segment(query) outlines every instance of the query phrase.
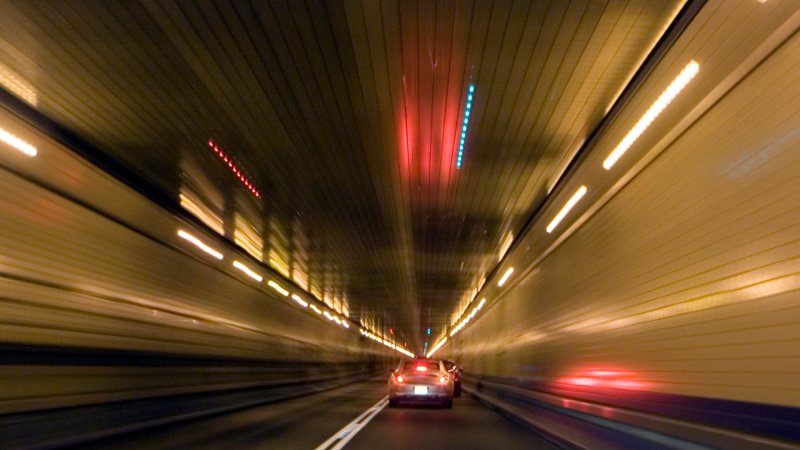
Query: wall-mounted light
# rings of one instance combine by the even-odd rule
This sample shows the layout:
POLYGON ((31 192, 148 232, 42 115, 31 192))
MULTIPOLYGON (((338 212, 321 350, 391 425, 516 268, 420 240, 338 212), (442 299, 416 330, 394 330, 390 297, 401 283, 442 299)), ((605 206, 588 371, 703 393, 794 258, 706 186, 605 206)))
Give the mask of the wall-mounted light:
POLYGON ((498 286, 501 287, 503 286, 512 274, 514 272, 514 268, 512 267, 507 270, 498 282, 498 286))
POLYGON ((234 261, 233 266, 240 270, 250 277, 259 282, 263 281, 263 277, 252 270, 248 267, 242 263, 238 261, 234 261))
POLYGON ((603 166, 606 170, 610 169, 671 102, 686 86, 695 76, 699 70, 699 64, 692 60, 670 84, 631 129, 603 162, 603 166))
POLYGON ((202 250, 215 258, 219 260, 223 260, 223 255, 218 251, 214 249, 207 245, 197 238, 183 230, 178 230, 178 236, 190 242, 202 250))
POLYGON ((582 185, 578 189, 567 202, 552 220, 548 225, 546 229, 547 233, 551 233, 560 223, 570 211, 585 195, 587 191, 587 187, 582 185))
POLYGON ((268 283, 269 286, 278 292, 285 296, 289 296, 289 291, 285 289, 280 285, 274 281, 270 280, 268 283))
POLYGON ((291 297, 294 301, 304 308, 308 307, 309 306, 308 302, 307 302, 294 293, 291 297))
POLYGON ((25 154, 31 157, 37 156, 38 152, 37 148, 20 138, 4 129, 0 128, 0 141, 25 154))

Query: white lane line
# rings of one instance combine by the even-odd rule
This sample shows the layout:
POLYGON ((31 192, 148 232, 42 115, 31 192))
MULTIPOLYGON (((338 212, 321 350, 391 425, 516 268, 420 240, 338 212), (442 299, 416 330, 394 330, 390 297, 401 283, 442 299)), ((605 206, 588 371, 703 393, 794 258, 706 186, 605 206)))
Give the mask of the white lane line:
POLYGON ((340 450, 376 415, 389 404, 387 395, 371 407, 362 413, 355 419, 333 435, 314 450, 340 450))

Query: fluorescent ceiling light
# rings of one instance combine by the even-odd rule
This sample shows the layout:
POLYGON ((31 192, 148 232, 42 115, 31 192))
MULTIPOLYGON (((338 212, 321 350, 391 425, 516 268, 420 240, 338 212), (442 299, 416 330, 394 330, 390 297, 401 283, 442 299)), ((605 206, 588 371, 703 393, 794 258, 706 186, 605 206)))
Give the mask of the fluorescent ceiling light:
POLYGON ((269 286, 280 293, 285 296, 289 296, 289 291, 288 291, 274 281, 270 280, 268 283, 269 286))
POLYGON ((37 148, 32 145, 9 132, 4 129, 0 128, 0 141, 1 141, 21 152, 31 157, 37 156, 38 152, 37 148))
POLYGON ((587 192, 587 187, 583 185, 578 188, 578 189, 566 203, 546 228, 547 233, 551 233, 559 224, 570 211, 587 192))
POLYGON ((670 103, 685 87, 694 77, 699 72, 699 64, 692 60, 671 83, 645 113, 604 161, 602 166, 608 171, 651 124, 670 103))
POLYGON ((312 304, 310 306, 312 310, 316 312, 318 314, 322 314, 322 311, 316 306, 312 304))
POLYGON ((192 235, 188 233, 183 230, 178 230, 178 236, 192 243, 199 248, 210 255, 219 260, 223 260, 223 255, 218 251, 210 247, 192 235))
POLYGON ((482 309, 482 308, 486 302, 486 300, 484 297, 480 302, 478 306, 477 307, 478 310, 482 309))
POLYGON ((234 261, 233 266, 242 271, 250 277, 259 282, 263 281, 263 277, 258 274, 242 263, 238 261, 234 261))
POLYGON ((514 268, 512 267, 507 270, 502 277, 498 282, 498 286, 502 287, 506 282, 513 272, 514 268))
POLYGON ((297 295, 295 294, 294 293, 291 297, 293 300, 299 304, 304 308, 308 307, 309 306, 308 302, 305 301, 297 295))

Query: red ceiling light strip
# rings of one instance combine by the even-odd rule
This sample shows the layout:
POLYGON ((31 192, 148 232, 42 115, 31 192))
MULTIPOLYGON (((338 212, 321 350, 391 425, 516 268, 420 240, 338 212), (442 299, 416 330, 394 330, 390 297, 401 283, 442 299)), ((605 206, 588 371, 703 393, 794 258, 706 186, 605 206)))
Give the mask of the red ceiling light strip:
POLYGON ((256 188, 241 172, 233 162, 211 139, 208 143, 209 148, 214 151, 221 160, 228 166, 239 181, 256 197, 260 198, 260 193, 256 188))

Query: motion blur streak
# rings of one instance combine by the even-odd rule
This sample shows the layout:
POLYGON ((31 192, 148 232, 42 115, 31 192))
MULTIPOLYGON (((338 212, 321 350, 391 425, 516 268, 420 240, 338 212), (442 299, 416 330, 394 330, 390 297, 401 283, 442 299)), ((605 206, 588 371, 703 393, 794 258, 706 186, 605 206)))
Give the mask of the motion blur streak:
POLYGON ((513 273, 514 272, 514 268, 508 268, 501 278, 497 283, 499 287, 502 287, 513 273))
POLYGON ((614 165, 639 137, 694 77, 699 72, 699 64, 692 60, 670 84, 639 120, 623 139, 604 161, 602 166, 607 170, 611 169, 614 165))
POLYGON ((783 450, 800 444, 800 2, 740 0, 334 1, 0 1, 0 79, 0 448, 314 448, 323 443, 355 449, 549 449, 533 430, 564 448, 728 448, 783 450), (415 372, 424 355, 440 359, 438 371, 415 372), (409 365, 401 386, 389 371, 409 365), (400 402, 440 400, 442 409, 400 402), (389 392, 392 407, 370 410, 389 392))
POLYGON ((254 271, 242 263, 238 261, 234 261, 233 266, 242 271, 250 277, 259 282, 263 281, 263 277, 254 272, 254 271))
POLYGON ((217 215, 212 213, 209 209, 196 202, 185 194, 181 193, 179 197, 181 206, 208 226, 222 236, 224 233, 224 225, 222 220, 217 215))
POLYGON ((587 191, 587 187, 582 185, 576 191, 569 199, 548 225, 546 229, 548 233, 551 233, 561 222, 577 203, 583 198, 587 191))
POLYGON ((0 128, 0 141, 31 157, 36 156, 38 152, 37 148, 25 141, 2 128, 0 128))
POLYGON ((38 97, 32 85, 4 64, 0 63, 0 86, 8 90, 27 103, 33 106, 36 106, 38 102, 38 97))
POLYGON ((280 285, 274 281, 271 280, 267 282, 269 286, 284 296, 288 296, 289 295, 289 291, 284 288, 280 285))
POLYGON ((308 302, 307 302, 301 298, 297 295, 296 294, 292 294, 292 299, 304 308, 305 308, 309 306, 308 302))
POLYGON ((215 258, 219 260, 223 260, 223 255, 218 251, 212 248, 194 236, 188 233, 183 230, 178 230, 178 236, 190 242, 202 250, 215 258))

